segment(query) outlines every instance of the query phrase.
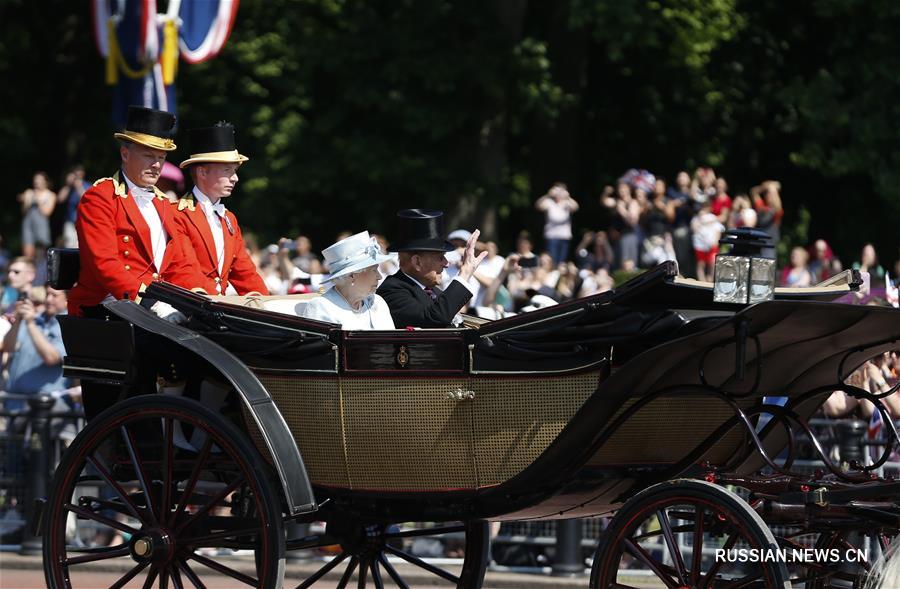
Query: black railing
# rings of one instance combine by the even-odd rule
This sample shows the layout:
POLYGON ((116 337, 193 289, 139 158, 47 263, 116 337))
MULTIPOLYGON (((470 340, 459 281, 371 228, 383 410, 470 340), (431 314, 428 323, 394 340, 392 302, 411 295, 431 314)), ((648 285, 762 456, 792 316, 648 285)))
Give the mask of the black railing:
POLYGON ((34 501, 46 497, 54 469, 59 462, 67 440, 60 437, 59 431, 75 434, 84 422, 81 410, 55 411, 56 397, 47 394, 19 395, 0 393, 0 547, 7 550, 17 548, 22 554, 40 554, 42 541, 34 533, 37 515, 34 501), (20 404, 24 401, 24 409, 9 409, 10 404, 20 404))

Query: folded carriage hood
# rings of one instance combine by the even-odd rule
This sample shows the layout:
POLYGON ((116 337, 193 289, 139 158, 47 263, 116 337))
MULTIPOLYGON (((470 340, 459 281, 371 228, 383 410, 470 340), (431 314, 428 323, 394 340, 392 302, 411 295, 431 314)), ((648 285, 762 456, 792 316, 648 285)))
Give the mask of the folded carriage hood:
MULTIPOLYGON (((900 311, 888 308, 807 301, 775 301, 752 305, 728 317, 721 317, 711 326, 683 337, 676 337, 637 354, 613 370, 542 455, 525 470, 496 489, 502 494, 522 495, 523 503, 534 503, 538 495, 558 497, 545 504, 546 512, 542 514, 539 507, 528 512, 528 516, 550 517, 591 502, 589 489, 596 483, 582 484, 593 475, 582 470, 593 458, 619 425, 617 416, 628 403, 666 390, 666 395, 693 394, 705 389, 736 398, 758 399, 765 395, 796 397, 819 389, 823 392, 798 408, 797 412, 807 416, 816 410, 831 389, 840 388, 842 382, 854 369, 878 353, 897 348, 900 337, 900 311), (744 356, 744 379, 736 378, 736 326, 746 326, 746 350, 744 356), (564 507, 567 495, 580 495, 568 508, 564 507)), ((737 470, 744 472, 761 467, 763 462, 756 455, 746 458, 737 470)), ((766 447, 784 447, 779 429, 763 440, 766 447)), ((655 440, 652 427, 644 434, 664 446, 667 439, 655 440)), ((614 451, 627 455, 631 449, 624 447, 614 451)), ((674 457, 672 465, 676 464, 686 456, 674 457)), ((491 490, 487 490, 483 498, 490 501, 491 490)), ((648 312, 639 307, 631 310, 637 313, 648 312)), ((671 478, 679 473, 667 472, 664 476, 671 478)))

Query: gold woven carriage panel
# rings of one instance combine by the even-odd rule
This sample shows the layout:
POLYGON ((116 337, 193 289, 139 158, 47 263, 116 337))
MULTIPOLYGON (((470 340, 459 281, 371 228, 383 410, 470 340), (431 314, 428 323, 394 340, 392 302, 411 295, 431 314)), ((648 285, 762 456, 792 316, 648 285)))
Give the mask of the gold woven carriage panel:
POLYGON ((473 377, 474 401, 472 405, 474 413, 474 449, 479 487, 499 484, 511 478, 529 466, 554 440, 598 386, 602 371, 590 371, 579 374, 562 375, 554 377, 538 376, 497 376, 473 377))
MULTIPOLYGON (((337 376, 315 376, 277 375, 258 373, 258 377, 272 397, 283 416, 299 448, 312 484, 349 488, 350 484, 344 450, 339 382, 337 376)), ((259 435, 254 426, 250 434, 255 433, 254 440, 259 435)))
MULTIPOLYGON (((600 466, 638 464, 674 464, 685 458, 708 438, 714 431, 735 415, 733 409, 720 399, 710 396, 684 395, 661 397, 648 402, 635 413, 626 418, 603 444, 589 461, 587 466, 600 466)), ((712 442, 707 442, 710 448, 697 462, 708 462, 718 465, 723 464, 737 452, 744 439, 744 429, 738 424, 712 442)), ((633 398, 626 401, 610 421, 610 425, 640 399, 633 398)))
POLYGON ((352 488, 393 491, 433 491, 474 489, 476 484, 471 442, 472 422, 470 403, 458 400, 454 393, 467 388, 469 380, 462 378, 402 378, 346 377, 341 379, 347 460, 352 488))

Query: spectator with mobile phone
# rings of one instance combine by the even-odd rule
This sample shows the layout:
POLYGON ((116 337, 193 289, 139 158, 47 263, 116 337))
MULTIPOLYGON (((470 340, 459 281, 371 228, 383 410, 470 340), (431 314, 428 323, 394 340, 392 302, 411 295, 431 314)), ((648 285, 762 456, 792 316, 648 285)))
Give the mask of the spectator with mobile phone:
POLYGON ((8 283, 0 300, 0 309, 4 313, 10 313, 14 304, 23 296, 27 297, 29 291, 35 278, 36 272, 34 262, 29 258, 23 256, 14 259, 10 265, 7 275, 8 283))
POLYGON ((569 244, 572 238, 571 215, 579 209, 579 204, 571 196, 565 183, 555 182, 546 194, 539 198, 535 205, 537 210, 545 214, 544 238, 546 248, 555 265, 567 260, 569 244))

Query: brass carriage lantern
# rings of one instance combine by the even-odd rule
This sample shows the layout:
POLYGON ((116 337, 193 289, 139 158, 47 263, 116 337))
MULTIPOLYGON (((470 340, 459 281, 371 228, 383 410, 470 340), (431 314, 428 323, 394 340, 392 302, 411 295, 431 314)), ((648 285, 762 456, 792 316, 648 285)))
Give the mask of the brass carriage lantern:
POLYGON ((720 251, 727 247, 727 252, 717 254, 715 263, 713 298, 715 302, 742 304, 750 304, 773 299, 775 286, 775 260, 764 255, 764 250, 771 247, 771 238, 766 232, 755 229, 744 228, 726 231, 719 240, 720 251))

